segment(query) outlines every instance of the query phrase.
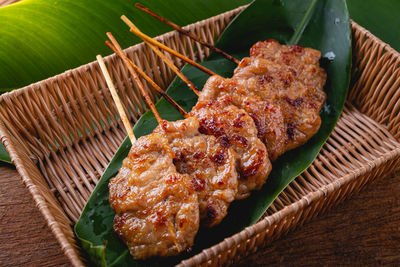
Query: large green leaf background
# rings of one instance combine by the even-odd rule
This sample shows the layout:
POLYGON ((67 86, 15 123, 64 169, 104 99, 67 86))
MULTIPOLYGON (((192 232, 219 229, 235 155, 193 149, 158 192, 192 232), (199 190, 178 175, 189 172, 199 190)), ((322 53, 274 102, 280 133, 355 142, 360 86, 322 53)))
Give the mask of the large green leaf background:
POLYGON ((400 22, 400 18, 399 14, 400 8, 400 0, 347 0, 350 14, 350 17, 356 22, 390 45, 399 52, 400 50, 400 40, 399 36, 400 22))
MULTIPOLYGON (((122 13, 134 18, 138 26, 152 37, 171 30, 170 28, 134 7, 135 0, 115 0, 111 1, 99 0, 82 1, 62 0, 26 0, 0 9, 0 90, 6 90, 13 88, 18 88, 95 60, 96 54, 109 55, 110 51, 104 43, 106 31, 111 31, 124 48, 139 42, 137 37, 126 32, 126 25, 119 19, 122 13)), ((195 22, 234 8, 249 2, 249 0, 193 0, 189 1, 181 0, 153 1, 141 1, 149 7, 179 23, 184 25, 195 22)))
MULTIPOLYGON (((257 0, 234 20, 224 33, 217 45, 238 57, 248 55, 249 48, 255 41, 273 38, 285 43, 295 42, 321 50, 322 54, 327 56, 321 61, 329 76, 325 89, 328 95, 328 100, 321 114, 322 124, 320 131, 305 145, 284 155, 273 164, 273 170, 262 190, 254 193, 247 200, 234 202, 230 207, 228 215, 218 227, 211 229, 201 229, 195 241, 192 254, 212 245, 256 222, 280 192, 313 161, 332 130, 341 112, 345 99, 349 80, 351 56, 351 33, 345 0, 332 1, 326 0, 284 0, 280 1, 268 0, 257 0)), ((108 182, 117 172, 129 150, 129 140, 125 140, 105 172, 83 212, 75 230, 90 258, 99 265, 146 265, 150 264, 161 265, 172 264, 189 255, 162 260, 148 261, 134 261, 126 247, 113 232, 112 225, 114 214, 108 203, 108 182)), ((168 93, 188 110, 195 104, 197 98, 178 78, 169 86, 168 93)), ((214 54, 204 65, 223 76, 229 77, 236 65, 214 54)), ((136 137, 150 133, 157 125, 152 113, 148 112, 138 122, 134 128, 136 137)), ((156 106, 165 120, 176 120, 182 118, 166 101, 160 100, 156 106)), ((182 70, 198 87, 202 87, 208 76, 191 66, 187 66, 182 70)))

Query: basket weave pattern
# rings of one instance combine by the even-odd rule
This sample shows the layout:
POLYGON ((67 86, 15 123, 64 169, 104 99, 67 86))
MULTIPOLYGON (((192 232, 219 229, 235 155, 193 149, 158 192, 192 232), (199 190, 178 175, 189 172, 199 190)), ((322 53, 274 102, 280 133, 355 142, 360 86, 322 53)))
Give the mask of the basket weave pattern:
MULTIPOLYGON (((125 137, 125 131, 97 63, 90 63, 43 81, 0 96, 0 136, 21 176, 32 195, 38 207, 71 263, 76 266, 83 265, 72 228, 104 170, 125 137)), ((399 110, 400 104, 400 55, 357 24, 353 22, 354 45, 353 49, 354 57, 353 87, 344 111, 333 133, 313 164, 283 191, 258 223, 191 258, 182 262, 183 266, 226 264, 256 250, 335 205, 376 179, 388 175, 398 167, 400 154, 399 110)), ((146 111, 138 91, 133 85, 122 61, 113 54, 105 59, 111 75, 116 85, 130 120, 134 122, 146 111)), ((172 71, 143 43, 124 50, 128 56, 164 89, 174 78, 172 71)), ((243 7, 186 27, 206 41, 213 43, 230 21, 243 7)), ((203 61, 210 52, 191 40, 172 31, 157 38, 161 42, 194 60, 203 61)), ((146 87, 154 101, 160 97, 145 83, 146 87)), ((170 57, 179 68, 184 64, 179 59, 170 57)))

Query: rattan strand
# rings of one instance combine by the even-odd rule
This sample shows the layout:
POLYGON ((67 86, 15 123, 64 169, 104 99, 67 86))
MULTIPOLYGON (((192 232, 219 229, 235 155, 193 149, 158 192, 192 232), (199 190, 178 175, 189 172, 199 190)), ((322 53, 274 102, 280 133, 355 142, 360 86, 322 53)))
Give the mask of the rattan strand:
MULTIPOLYGON (((101 175, 125 136, 112 100, 97 64, 91 63, 52 78, 0 96, 0 136, 21 176, 66 255, 74 266, 84 265, 72 229, 73 224, 78 220, 81 211, 101 175)), ((353 88, 346 108, 336 128, 313 164, 284 190, 258 223, 191 258, 182 262, 182 266, 227 264, 254 251, 342 201, 376 179, 386 176, 398 167, 400 151, 399 138, 400 117, 398 113, 400 100, 399 54, 353 22, 354 46, 354 63, 353 88)), ((139 93, 133 86, 126 68, 117 56, 108 56, 106 60, 111 75, 123 100, 124 109, 129 110, 129 118, 133 124, 146 110, 139 93)), ((164 89, 175 76, 148 47, 140 44, 125 50, 128 56, 164 89)), ((230 21, 243 7, 186 27, 206 41, 213 43, 230 21)), ((203 61, 210 52, 186 37, 172 32, 156 38, 161 42, 195 60, 203 61)), ((154 101, 160 96, 145 85, 154 101)), ((180 67, 184 64, 178 59, 169 57, 180 67)))

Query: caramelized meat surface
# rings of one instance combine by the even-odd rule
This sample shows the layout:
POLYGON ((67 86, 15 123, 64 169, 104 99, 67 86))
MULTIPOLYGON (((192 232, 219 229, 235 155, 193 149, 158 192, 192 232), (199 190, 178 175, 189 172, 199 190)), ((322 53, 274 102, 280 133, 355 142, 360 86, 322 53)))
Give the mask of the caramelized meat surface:
POLYGON ((276 40, 269 40, 257 43, 250 49, 250 57, 244 58, 234 72, 234 79, 237 79, 242 86, 248 89, 249 94, 258 96, 265 100, 271 101, 275 104, 280 106, 283 113, 285 123, 286 131, 285 151, 295 148, 303 144, 311 138, 319 129, 321 122, 319 113, 324 104, 326 99, 326 95, 323 89, 326 79, 326 73, 319 65, 319 60, 322 54, 318 51, 310 48, 303 48, 299 45, 280 45, 276 40))
POLYGON ((321 57, 321 52, 311 48, 304 48, 299 45, 281 45, 278 41, 269 39, 263 42, 258 42, 251 47, 250 52, 250 58, 261 58, 266 59, 278 64, 287 66, 292 73, 306 86, 318 90, 322 91, 326 80, 326 73, 319 65, 319 61, 321 57))
POLYGON ((200 217, 202 221, 208 228, 217 225, 226 216, 229 205, 235 198, 237 191, 238 181, 238 177, 235 166, 235 156, 232 149, 223 145, 213 136, 201 134, 199 131, 200 124, 196 118, 191 117, 186 119, 174 122, 170 122, 164 121, 163 125, 157 127, 154 132, 161 133, 165 131, 166 136, 174 153, 174 163, 179 173, 186 174, 191 177, 191 186, 198 194, 200 217))
POLYGON ((281 45, 276 40, 269 40, 262 42, 258 42, 251 48, 250 57, 243 59, 235 70, 233 78, 227 79, 216 76, 210 77, 205 86, 200 96, 200 101, 215 100, 223 96, 230 95, 235 105, 247 111, 254 120, 258 130, 258 135, 265 143, 271 160, 275 160, 280 155, 305 143, 318 131, 321 124, 319 113, 325 102, 326 95, 323 89, 326 79, 326 72, 319 66, 320 52, 310 48, 303 48, 298 45, 289 46, 281 45))
POLYGON ((268 100, 264 100, 259 96, 255 94, 251 94, 245 86, 237 79, 226 79, 219 76, 212 76, 207 81, 199 97, 199 102, 217 100, 221 98, 229 97, 231 99, 231 103, 237 107, 246 111, 253 120, 257 129, 259 138, 263 141, 266 146, 270 159, 274 161, 277 157, 285 152, 285 146, 287 137, 283 114, 280 106, 268 100))
POLYGON ((199 211, 197 194, 194 192, 190 177, 177 171, 173 163, 173 153, 166 138, 157 134, 151 134, 140 138, 134 143, 117 176, 111 179, 109 185, 110 196, 109 201, 116 214, 114 221, 114 230, 127 245, 133 257, 137 259, 144 259, 156 256, 167 256, 176 255, 182 251, 191 247, 199 227, 199 211))
POLYGON ((271 169, 271 164, 268 157, 268 153, 264 144, 257 136, 257 129, 253 120, 246 111, 231 104, 231 97, 227 96, 214 101, 200 101, 192 110, 190 114, 198 119, 200 124, 200 132, 204 134, 215 136, 220 143, 227 147, 232 147, 235 153, 236 161, 236 168, 239 175, 238 186, 238 191, 236 195, 236 199, 242 199, 249 196, 251 190, 259 190, 265 182, 271 169))

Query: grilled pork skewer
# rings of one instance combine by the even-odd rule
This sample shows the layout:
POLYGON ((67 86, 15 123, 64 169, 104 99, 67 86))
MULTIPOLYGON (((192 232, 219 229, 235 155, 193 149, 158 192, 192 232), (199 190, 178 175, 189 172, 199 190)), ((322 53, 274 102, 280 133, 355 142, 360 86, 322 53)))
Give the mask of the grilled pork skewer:
MULTIPOLYGON (((243 110, 238 108, 232 104, 232 100, 228 97, 214 101, 204 101, 197 104, 189 115, 195 117, 199 120, 201 133, 214 136, 224 145, 233 149, 236 157, 236 169, 239 175, 238 187, 238 191, 236 195, 236 199, 242 199, 249 196, 251 190, 260 189, 265 182, 271 170, 271 165, 268 156, 268 152, 265 146, 257 136, 258 131, 251 117, 243 110)), ((137 27, 130 21, 131 28, 137 27)))
POLYGON ((247 90, 247 95, 257 95, 264 100, 270 100, 275 104, 280 106, 285 120, 286 132, 285 151, 298 147, 308 141, 318 130, 321 124, 321 120, 319 113, 325 103, 326 95, 323 89, 326 79, 326 73, 319 65, 319 60, 321 56, 321 52, 310 48, 304 48, 299 45, 281 45, 275 40, 265 40, 267 41, 255 43, 250 50, 250 57, 244 58, 235 70, 233 78, 237 79, 247 90))
MULTIPOLYGON (((237 189, 237 173, 235 167, 235 160, 234 152, 229 148, 221 144, 214 136, 204 135, 199 132, 199 122, 194 118, 190 118, 174 122, 164 121, 147 95, 147 91, 144 88, 139 90, 144 96, 147 103, 151 108, 159 124, 159 125, 152 133, 162 135, 167 139, 174 154, 174 163, 179 173, 188 174, 191 178, 192 187, 198 195, 200 213, 200 217, 204 225, 211 227, 219 223, 226 215, 229 204, 234 200, 237 189)), ((121 49, 112 36, 108 35, 117 51, 119 56, 121 56, 133 76, 134 71, 121 49)))
MULTIPOLYGON (((178 172, 173 162, 174 154, 166 138, 160 134, 151 134, 140 138, 133 144, 129 153, 117 175, 109 181, 110 196, 109 201, 116 214, 114 220, 114 230, 127 245, 133 257, 137 259, 144 259, 156 256, 169 256, 176 255, 192 246, 199 227, 199 207, 197 195, 192 188, 191 177, 178 172)), ((118 44, 111 34, 108 35, 118 53, 127 63, 126 58, 118 44)), ((131 67, 129 69, 140 90, 145 91, 136 74, 131 67)))
POLYGON ((215 136, 224 145, 232 148, 235 153, 236 159, 236 169, 239 175, 238 184, 238 190, 235 199, 241 199, 248 197, 251 191, 261 189, 267 179, 272 167, 268 156, 268 152, 264 144, 257 136, 258 132, 253 120, 245 110, 239 108, 233 104, 230 96, 213 101, 199 101, 189 114, 199 120, 201 133, 215 136))
POLYGON ((154 131, 154 133, 164 132, 174 153, 174 163, 179 173, 188 174, 191 178, 192 186, 198 195, 200 213, 200 217, 202 224, 208 227, 212 227, 220 223, 227 214, 227 210, 230 204, 235 198, 237 192, 238 182, 238 175, 236 171, 235 164, 236 160, 235 155, 231 148, 225 146, 218 141, 214 136, 201 134, 199 131, 200 126, 198 121, 194 116, 186 119, 174 122, 169 122, 165 121, 163 125, 159 125, 154 131))
MULTIPOLYGON (((323 90, 326 79, 326 73, 319 65, 320 52, 310 48, 303 48, 298 45, 280 45, 276 40, 269 40, 257 43, 250 49, 250 57, 244 58, 237 67, 231 79, 225 79, 219 76, 211 76, 199 96, 199 100, 211 101, 230 94, 235 105, 247 111, 253 118, 258 130, 258 135, 264 142, 269 152, 269 156, 272 161, 285 152, 301 145, 308 141, 319 129, 321 122, 319 113, 326 99, 326 95, 323 90), (261 109, 265 109, 264 114, 261 109)), ((152 44, 164 49, 166 47, 153 40, 152 44)), ((143 32, 138 36, 143 38, 143 32)), ((137 30, 131 32, 138 34, 137 30)), ((179 58, 185 58, 181 54, 179 58)), ((150 37, 146 36, 148 42, 150 37)))
POLYGON ((216 101, 228 97, 230 98, 232 104, 246 111, 251 117, 256 125, 258 137, 262 140, 268 150, 268 154, 271 161, 274 161, 277 157, 285 152, 286 128, 283 112, 280 106, 273 103, 272 101, 264 100, 260 97, 256 95, 249 95, 247 88, 241 85, 238 80, 212 76, 207 81, 199 97, 199 102, 210 101, 216 101))
POLYGON ((162 134, 151 134, 139 138, 133 145, 118 174, 110 180, 109 185, 111 207, 115 210, 116 214, 114 220, 114 230, 117 234, 127 245, 132 256, 136 259, 144 259, 157 256, 171 256, 176 255, 192 246, 199 227, 199 205, 197 195, 193 189, 190 176, 178 172, 173 162, 174 154, 167 139, 162 134))

